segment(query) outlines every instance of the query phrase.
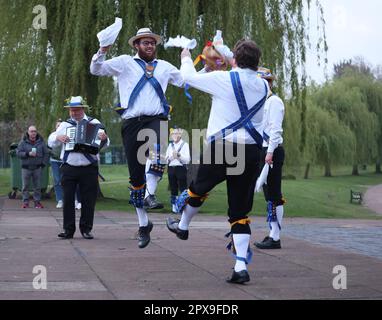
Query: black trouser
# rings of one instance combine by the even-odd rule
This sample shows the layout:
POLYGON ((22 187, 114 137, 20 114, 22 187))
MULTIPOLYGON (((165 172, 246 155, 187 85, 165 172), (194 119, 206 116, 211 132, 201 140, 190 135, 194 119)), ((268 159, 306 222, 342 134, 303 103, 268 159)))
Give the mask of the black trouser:
POLYGON ((185 166, 168 166, 168 176, 171 193, 172 196, 177 196, 178 194, 178 190, 181 194, 186 188, 187 190, 187 170, 185 166))
MULTIPOLYGON (((223 148, 223 155, 228 143, 219 142, 210 144, 206 152, 211 152, 211 164, 204 163, 203 156, 198 171, 195 181, 192 181, 189 190, 200 197, 206 194, 218 184, 226 180, 228 201, 228 214, 230 223, 246 218, 248 213, 252 210, 253 202, 254 184, 259 173, 260 165, 260 156, 261 150, 255 144, 241 145, 245 150, 244 162, 245 163, 244 172, 239 175, 227 175, 227 168, 235 167, 235 164, 228 164, 225 155, 222 164, 218 164, 215 158, 215 152, 221 153, 216 149, 223 148)), ((231 230, 234 233, 239 233, 250 234, 251 232, 248 224, 235 224, 231 230)), ((197 198, 190 198, 188 203, 194 207, 199 207, 203 203, 197 198)), ((238 148, 238 144, 232 144, 235 154, 238 148)))
MULTIPOLYGON (((138 141, 138 134, 141 129, 150 129, 154 131, 156 135, 156 143, 163 146, 167 143, 167 136, 160 137, 160 125, 161 121, 167 121, 167 117, 161 115, 157 116, 143 116, 124 120, 121 130, 122 138, 124 146, 130 175, 130 182, 135 188, 145 184, 145 171, 146 159, 138 159, 141 154, 138 154, 138 150, 148 141, 148 136, 145 141, 138 141)), ((147 149, 146 156, 148 155, 148 147, 147 149)), ((163 151, 164 147, 160 150, 163 151)), ((166 130, 166 136, 167 134, 167 128, 166 130)))
MULTIPOLYGON (((267 184, 264 184, 263 187, 264 194, 266 201, 271 201, 277 204, 281 203, 282 201, 281 181, 282 177, 282 167, 284 162, 285 156, 284 148, 282 146, 278 146, 273 153, 273 164, 272 169, 270 166, 267 180, 267 184)), ((261 166, 262 168, 265 162, 265 157, 267 152, 267 148, 263 148, 261 156, 261 166)))
POLYGON ((61 182, 63 189, 64 202, 63 209, 63 219, 64 217, 63 226, 65 231, 69 233, 74 233, 76 229, 75 222, 75 205, 74 207, 76 189, 79 185, 82 206, 81 209, 81 214, 79 226, 81 232, 89 232, 93 229, 94 212, 97 195, 98 173, 98 165, 80 166, 76 167, 64 163, 61 168, 62 178, 61 182))

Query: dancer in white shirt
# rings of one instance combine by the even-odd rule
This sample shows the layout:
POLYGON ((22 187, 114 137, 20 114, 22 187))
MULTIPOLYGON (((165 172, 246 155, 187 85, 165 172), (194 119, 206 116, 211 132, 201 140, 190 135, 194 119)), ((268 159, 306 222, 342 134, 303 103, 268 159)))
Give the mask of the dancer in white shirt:
MULTIPOLYGON (((157 184, 164 170, 165 163, 163 146, 167 146, 167 123, 170 107, 165 97, 166 88, 169 83, 179 87, 183 86, 184 82, 179 70, 168 62, 156 58, 157 47, 162 41, 160 36, 154 33, 148 28, 143 28, 138 30, 137 34, 129 39, 129 45, 138 51, 134 57, 127 55, 122 55, 105 61, 105 55, 111 46, 101 47, 97 53, 93 56, 90 67, 91 74, 99 76, 115 76, 118 82, 121 106, 117 111, 123 119, 121 132, 127 159, 130 176, 130 202, 136 209, 139 223, 138 238, 138 248, 145 248, 150 243, 150 235, 153 225, 149 220, 144 206, 146 183, 157 184), (155 133, 155 142, 150 147, 154 155, 148 174, 145 175, 146 157, 140 157, 139 151, 145 143, 139 136, 140 131, 149 129, 155 133)), ((145 152, 147 157, 149 152, 145 152)))
POLYGON ((182 139, 183 129, 176 127, 171 129, 170 130, 172 140, 167 149, 166 154, 166 159, 168 163, 168 176, 171 193, 171 197, 170 201, 173 213, 177 213, 176 208, 176 200, 179 192, 181 193, 187 189, 187 166, 191 160, 189 146, 187 142, 182 139))
MULTIPOLYGON (((282 194, 281 187, 282 171, 285 155, 284 149, 282 145, 283 141, 282 135, 283 131, 282 125, 285 112, 284 102, 276 95, 271 92, 270 93, 264 107, 263 134, 264 141, 262 155, 262 164, 267 163, 270 165, 269 172, 267 178, 267 182, 263 187, 264 195, 267 202, 267 220, 270 230, 269 236, 265 237, 262 242, 256 242, 255 246, 260 249, 281 249, 280 235, 281 227, 284 211, 284 206, 285 201, 282 194)), ((267 80, 271 89, 272 89, 275 78, 269 69, 265 68, 259 68, 258 73, 263 79, 267 80)))
POLYGON ((228 212, 233 247, 236 258, 233 274, 226 281, 233 283, 243 283, 251 281, 246 266, 250 259, 250 248, 249 244, 251 231, 248 216, 253 204, 253 186, 259 173, 260 155, 262 144, 261 127, 263 115, 263 108, 268 92, 268 83, 256 75, 261 52, 253 41, 241 40, 236 45, 234 49, 234 64, 238 66, 231 71, 216 71, 200 74, 195 71, 189 50, 182 51, 182 61, 181 72, 187 84, 212 96, 212 104, 207 131, 208 147, 205 153, 210 155, 211 162, 205 161, 203 157, 195 180, 191 182, 190 187, 178 197, 177 204, 178 211, 182 213, 180 220, 169 217, 166 222, 169 230, 177 235, 182 240, 188 240, 190 221, 197 212, 211 190, 218 184, 226 180, 227 184, 228 212), (230 162, 229 149, 235 154, 239 153, 238 160, 244 162, 241 171, 229 170, 239 164, 230 162))

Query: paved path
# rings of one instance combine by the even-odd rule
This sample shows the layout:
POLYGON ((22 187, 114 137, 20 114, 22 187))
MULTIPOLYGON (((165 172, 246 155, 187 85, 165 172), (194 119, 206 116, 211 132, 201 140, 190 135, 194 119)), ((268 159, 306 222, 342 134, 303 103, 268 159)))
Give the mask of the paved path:
MULTIPOLYGON (((96 238, 92 240, 85 240, 76 232, 74 240, 59 240, 56 236, 62 224, 62 213, 54 208, 52 202, 46 209, 20 209, 18 200, 1 199, 0 207, 0 299, 104 299, 181 300, 186 299, 209 300, 306 299, 382 299, 382 262, 380 246, 366 251, 366 243, 360 247, 353 244, 364 238, 370 240, 370 248, 378 245, 376 240, 382 228, 382 221, 303 219, 285 219, 282 250, 266 251, 254 250, 253 262, 249 266, 251 281, 248 285, 234 285, 226 283, 225 279, 231 272, 233 262, 225 248, 226 240, 223 235, 229 230, 225 217, 198 215, 191 225, 189 241, 181 241, 167 231, 164 222, 166 214, 149 214, 155 225, 152 234, 152 241, 146 249, 138 249, 135 234, 137 229, 135 214, 129 213, 100 211, 96 213, 94 231, 96 238), (44 265, 47 269, 48 286, 46 290, 33 290, 32 281, 35 276, 32 272, 35 265, 44 265), (347 290, 337 290, 333 288, 333 268, 337 265, 344 265, 347 271, 347 290)), ((268 231, 261 218, 255 218, 251 242, 261 240, 268 231)))
POLYGON ((382 215, 382 185, 378 185, 368 189, 364 196, 364 205, 371 210, 377 213, 382 215))

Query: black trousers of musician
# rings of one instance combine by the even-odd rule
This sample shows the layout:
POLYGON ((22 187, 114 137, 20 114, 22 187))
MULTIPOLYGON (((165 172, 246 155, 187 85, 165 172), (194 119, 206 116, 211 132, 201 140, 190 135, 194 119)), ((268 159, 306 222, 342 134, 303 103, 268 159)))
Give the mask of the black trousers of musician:
POLYGON ((98 167, 96 164, 87 166, 72 166, 68 164, 64 164, 61 168, 62 178, 61 182, 63 189, 64 198, 63 215, 64 220, 63 223, 64 230, 69 233, 74 233, 76 229, 75 222, 75 197, 77 186, 79 186, 82 206, 81 209, 81 215, 79 225, 80 232, 89 232, 93 229, 94 214, 97 195, 98 173, 98 167))
MULTIPOLYGON (((269 169, 267 180, 267 184, 264 184, 263 187, 264 196, 266 201, 271 201, 274 203, 278 204, 282 202, 282 196, 283 198, 281 187, 282 173, 282 169, 285 158, 285 152, 283 146, 278 146, 273 153, 273 167, 269 169)), ((267 148, 263 148, 261 156, 261 169, 265 162, 265 157, 267 152, 267 148)))
POLYGON ((187 168, 184 166, 168 166, 168 176, 171 193, 172 196, 177 196, 178 194, 178 190, 181 194, 186 188, 187 190, 187 168))
MULTIPOLYGON (((234 143, 220 141, 209 145, 206 152, 211 154, 211 162, 207 163, 201 156, 201 161, 195 181, 192 181, 189 190, 196 195, 203 196, 213 189, 219 183, 226 181, 228 201, 228 213, 230 223, 247 218, 247 214, 252 210, 254 193, 253 186, 260 172, 260 157, 261 149, 255 144, 242 145, 239 147, 245 150, 245 155, 241 156, 239 161, 244 161, 244 171, 238 175, 227 175, 227 168, 232 168, 237 166, 229 163, 233 160, 227 159, 225 151, 227 144, 231 144, 230 148, 233 149, 234 155, 237 154, 238 145, 234 143), (217 154, 223 154, 223 163, 219 165, 216 157, 217 154)), ((232 233, 241 234, 251 234, 250 228, 248 224, 235 224, 232 228, 232 233)), ((190 198, 188 204, 194 207, 199 207, 202 203, 196 198, 190 198)))
MULTIPOLYGON (((138 187, 146 183, 145 174, 146 159, 139 159, 138 150, 148 141, 147 137, 145 141, 138 141, 138 133, 144 129, 150 129, 154 131, 156 135, 156 143, 163 146, 164 145, 163 138, 167 141, 167 137, 160 137, 160 125, 161 121, 167 121, 167 117, 161 115, 156 116, 142 116, 124 120, 122 125, 121 132, 122 138, 127 160, 130 177, 131 186, 138 187)), ((147 151, 146 155, 148 155, 147 151)))

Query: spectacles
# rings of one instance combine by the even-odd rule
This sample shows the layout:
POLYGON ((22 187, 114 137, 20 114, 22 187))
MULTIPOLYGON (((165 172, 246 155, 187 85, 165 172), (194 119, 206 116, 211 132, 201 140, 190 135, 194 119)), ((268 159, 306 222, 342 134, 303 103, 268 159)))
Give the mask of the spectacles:
POLYGON ((144 45, 142 46, 147 46, 151 45, 152 46, 156 46, 156 41, 141 41, 140 44, 144 45))

